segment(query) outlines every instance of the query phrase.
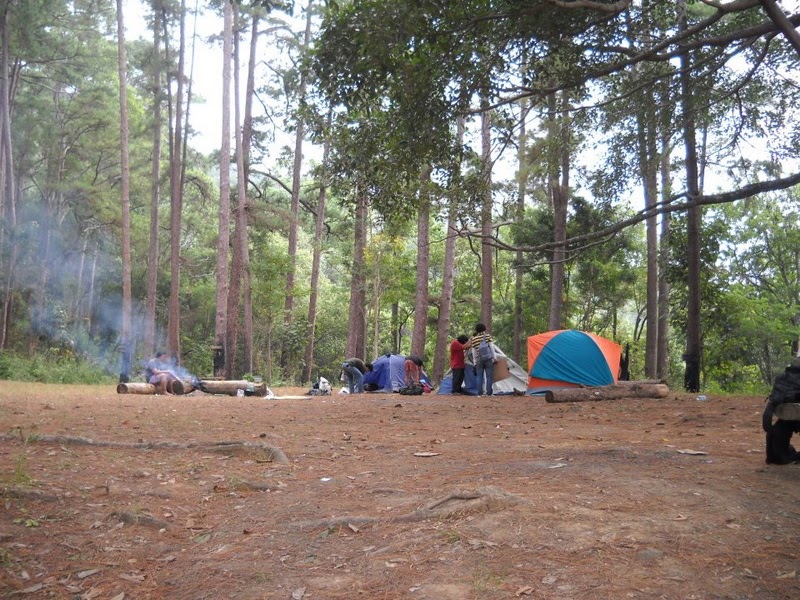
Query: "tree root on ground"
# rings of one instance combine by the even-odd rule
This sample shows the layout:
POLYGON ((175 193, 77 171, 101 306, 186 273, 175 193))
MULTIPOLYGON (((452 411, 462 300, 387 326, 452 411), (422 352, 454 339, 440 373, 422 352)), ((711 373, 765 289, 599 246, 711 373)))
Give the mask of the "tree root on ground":
POLYGON ((254 443, 234 441, 214 442, 193 442, 181 443, 165 441, 159 442, 126 442, 93 440, 88 438, 54 435, 38 435, 34 434, 26 436, 4 434, 0 434, 0 441, 20 441, 24 443, 38 443, 68 445, 88 445, 92 446, 150 450, 155 449, 187 449, 224 454, 228 456, 237 456, 251 458, 257 462, 271 462, 288 465, 289 461, 283 450, 261 443, 254 443))
POLYGON ((385 523, 406 523, 422 521, 430 519, 446 519, 462 514, 498 510, 506 506, 522 503, 522 499, 496 487, 490 486, 470 491, 456 490, 447 495, 411 512, 389 517, 345 516, 309 521, 303 521, 292 523, 293 527, 302 529, 329 528, 385 523))
POLYGON ((170 524, 165 521, 146 514, 140 514, 125 511, 121 512, 112 512, 107 518, 107 520, 111 521, 115 520, 126 525, 139 525, 159 530, 169 528, 170 524))

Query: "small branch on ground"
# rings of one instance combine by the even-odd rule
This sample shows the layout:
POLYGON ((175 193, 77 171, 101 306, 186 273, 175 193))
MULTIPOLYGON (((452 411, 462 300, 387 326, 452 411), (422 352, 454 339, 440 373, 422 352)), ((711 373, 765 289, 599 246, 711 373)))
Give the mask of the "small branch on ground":
POLYGON ((21 441, 25 443, 37 443, 67 445, 85 445, 101 447, 107 447, 150 450, 155 449, 187 449, 208 452, 222 453, 231 456, 245 456, 258 461, 288 464, 289 460, 283 451, 268 444, 231 441, 219 442, 194 442, 180 443, 167 441, 157 442, 124 442, 95 440, 88 438, 54 435, 32 435, 22 438, 18 435, 0 434, 0 441, 21 441))
POLYGON ((490 486, 471 491, 457 490, 439 499, 430 502, 423 507, 405 514, 389 517, 343 516, 311 521, 304 521, 292 523, 293 527, 302 529, 325 528, 335 528, 350 525, 361 525, 381 523, 403 523, 416 522, 432 519, 444 519, 452 517, 458 514, 481 512, 492 510, 497 510, 505 506, 521 503, 522 499, 509 493, 502 489, 490 486))

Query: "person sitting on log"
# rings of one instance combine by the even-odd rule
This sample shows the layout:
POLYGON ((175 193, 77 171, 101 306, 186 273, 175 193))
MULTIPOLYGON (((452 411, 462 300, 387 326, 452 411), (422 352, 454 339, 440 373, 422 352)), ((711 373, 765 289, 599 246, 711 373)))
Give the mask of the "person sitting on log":
POLYGON ((158 391, 163 395, 172 395, 172 384, 177 379, 172 371, 165 365, 165 353, 159 351, 147 364, 145 368, 145 375, 148 383, 155 385, 158 391))
POLYGON ((779 418, 772 422, 777 408, 783 403, 800 403, 800 357, 793 360, 786 368, 784 372, 776 377, 770 394, 766 400, 767 404, 762 417, 762 426, 766 434, 766 464, 785 464, 800 462, 800 454, 790 443, 792 434, 800 432, 800 420, 787 420, 779 418))

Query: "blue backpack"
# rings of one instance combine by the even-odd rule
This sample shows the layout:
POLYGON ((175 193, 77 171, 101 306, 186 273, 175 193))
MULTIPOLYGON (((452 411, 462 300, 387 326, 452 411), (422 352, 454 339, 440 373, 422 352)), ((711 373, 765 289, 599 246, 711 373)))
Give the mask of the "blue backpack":
POLYGON ((492 360, 494 357, 490 344, 485 337, 480 343, 478 350, 479 357, 483 360, 492 360))

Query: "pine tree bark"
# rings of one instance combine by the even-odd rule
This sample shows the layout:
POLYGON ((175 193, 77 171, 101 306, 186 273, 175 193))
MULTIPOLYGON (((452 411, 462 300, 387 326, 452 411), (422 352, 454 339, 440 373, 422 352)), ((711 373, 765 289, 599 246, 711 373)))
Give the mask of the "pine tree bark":
POLYGON ((353 260, 351 277, 350 298, 348 321, 349 326, 346 347, 347 357, 364 357, 366 349, 365 344, 365 334, 366 330, 365 313, 366 295, 365 254, 367 223, 367 202, 365 194, 361 190, 359 185, 356 191, 356 205, 354 217, 353 245, 353 260))
POLYGON ((168 318, 167 344, 169 356, 178 364, 180 363, 180 272, 181 247, 180 249, 182 209, 183 202, 182 195, 181 159, 183 146, 183 134, 182 127, 185 60, 185 21, 186 11, 185 0, 181 0, 179 26, 180 32, 177 78, 177 89, 175 97, 173 126, 170 147, 170 193, 171 197, 170 232, 170 253, 171 273, 168 318))
POLYGON ((3 3, 0 15, 0 44, 2 48, 2 58, 0 78, 0 179, 2 194, 0 201, 0 273, 4 273, 3 282, 4 290, 2 307, 0 313, 0 351, 7 346, 12 303, 12 290, 18 252, 18 245, 14 240, 16 229, 16 192, 11 133, 11 89, 9 57, 9 3, 3 3), (4 256, 3 250, 7 247, 11 248, 9 254, 4 256), (6 236, 9 244, 4 243, 6 236))
POLYGON ((228 313, 229 278, 230 210, 231 115, 230 106, 231 102, 230 98, 232 66, 231 62, 233 18, 232 5, 228 2, 224 2, 223 11, 222 120, 219 185, 220 193, 217 250, 216 283, 215 344, 214 371, 215 377, 223 377, 225 373, 226 341, 228 313))
MULTIPOLYGON (((452 309, 452 302, 455 279, 455 262, 456 244, 458 237, 458 218, 457 189, 451 188, 447 223, 443 269, 442 291, 439 300, 439 314, 437 322, 437 341, 433 361, 433 365, 430 375, 435 382, 439 382, 449 367, 449 358, 450 328, 452 309)), ((456 126, 456 143, 458 147, 462 147, 465 129, 465 120, 463 116, 458 116, 456 126)), ((461 156, 453 164, 454 175, 453 179, 458 181, 461 168, 461 156)))
POLYGON ((151 194, 147 280, 143 348, 143 356, 151 356, 155 353, 156 306, 159 247, 158 225, 159 219, 161 164, 162 90, 161 45, 162 12, 159 0, 153 0, 152 5, 154 21, 153 30, 153 115, 152 127, 153 145, 151 168, 151 194))
POLYGON ((428 314, 430 255, 430 202, 429 191, 431 171, 431 167, 425 167, 420 176, 420 192, 417 225, 417 260, 416 271, 417 279, 413 330, 411 344, 411 354, 424 359, 428 314))
POLYGON ((320 187, 317 200, 315 233, 314 242, 311 275, 308 314, 307 345, 306 343, 304 366, 305 364, 304 381, 313 382, 315 340, 319 281, 324 233, 324 219, 326 207, 328 183, 327 167, 330 148, 330 142, 326 139, 323 145, 322 167, 323 171, 321 176, 320 187))
MULTIPOLYGON (((687 291, 686 349, 683 357, 685 362, 684 385, 686 391, 693 393, 700 390, 701 347, 700 290, 700 251, 701 207, 692 205, 687 212, 687 244, 686 253, 687 275, 687 291)), ((681 54, 681 70, 680 79, 683 137, 685 153, 685 173, 688 201, 695 201, 700 193, 696 135, 695 108, 693 100, 693 84, 690 70, 692 66, 688 51, 681 54)), ((682 0, 682 8, 686 10, 685 2, 682 0)), ((686 27, 684 15, 682 27, 686 27)))
POLYGON ((486 325, 487 330, 491 331, 493 304, 493 248, 491 240, 493 234, 492 219, 492 208, 493 204, 492 191, 491 130, 491 120, 487 97, 483 95, 481 101, 482 105, 481 120, 481 170, 483 190, 483 197, 481 213, 481 298, 480 321, 486 325))
MULTIPOLYGON (((289 263, 286 279, 286 290, 284 310, 284 321, 287 331, 291 329, 294 319, 294 292, 296 272, 298 229, 299 225, 300 187, 301 182, 303 141, 305 133, 305 124, 303 118, 299 117, 296 124, 294 157, 292 174, 291 211, 288 239, 288 251, 289 263)), ((295 349, 285 345, 282 362, 284 368, 289 375, 297 362, 294 355, 295 349)), ((311 0, 309 0, 306 11, 306 26, 304 36, 303 51, 309 46, 311 37, 311 0)), ((307 76, 303 69, 300 74, 299 96, 301 103, 305 100, 307 76)), ((287 336, 288 340, 292 336, 287 336)))
POLYGON ((131 225, 130 202, 130 173, 128 139, 129 135, 128 120, 127 85, 127 75, 124 28, 123 0, 117 0, 118 63, 120 106, 120 154, 121 176, 121 217, 122 261, 122 290, 123 288, 121 335, 122 363, 120 371, 119 382, 126 382, 130 380, 132 354, 131 323, 132 301, 131 268, 131 225))
MULTIPOLYGON (((518 139, 518 145, 517 162, 518 166, 517 183, 518 196, 514 213, 514 219, 517 225, 521 226, 524 220, 528 169, 526 154, 527 150, 527 129, 526 125, 530 107, 528 100, 524 99, 520 102, 520 129, 518 139)), ((514 317, 512 351, 512 357, 515 362, 521 364, 524 340, 527 336, 523 329, 523 320, 524 292, 523 285, 524 273, 521 266, 517 266, 514 272, 514 317)), ((524 259, 524 253, 519 249, 516 253, 516 265, 521 265, 524 259)))
MULTIPOLYGON (((243 138, 241 125, 240 100, 239 33, 234 38, 233 70, 234 76, 234 121, 237 175, 237 202, 235 216, 233 258, 230 276, 227 313, 228 317, 225 364, 226 378, 232 379, 237 375, 236 362, 238 350, 238 340, 242 284, 244 277, 244 263, 248 253, 247 244, 247 212, 246 173, 244 162, 243 138)), ((240 31, 239 21, 240 15, 237 4, 234 8, 236 31, 240 31)))
POLYGON ((550 268, 551 280, 550 308, 548 326, 551 331, 563 328, 563 314, 565 279, 565 269, 567 229, 567 213, 569 197, 569 129, 568 114, 565 109, 568 103, 566 92, 563 92, 561 118, 557 118, 559 111, 555 94, 549 95, 549 135, 552 146, 558 147, 549 161, 550 193, 554 219, 553 241, 559 244, 553 251, 552 263, 550 268))

